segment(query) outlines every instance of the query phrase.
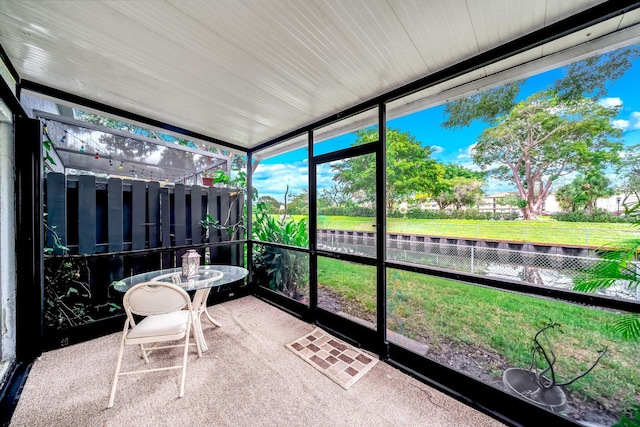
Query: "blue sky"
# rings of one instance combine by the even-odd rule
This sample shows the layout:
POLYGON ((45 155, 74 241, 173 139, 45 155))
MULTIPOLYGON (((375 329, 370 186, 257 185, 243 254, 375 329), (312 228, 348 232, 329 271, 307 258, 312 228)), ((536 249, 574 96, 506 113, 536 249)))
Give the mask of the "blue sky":
MULTIPOLYGON (((469 127, 452 130, 443 128, 441 124, 444 119, 444 106, 438 106, 389 121, 387 126, 409 132, 422 144, 432 146, 435 150, 433 156, 436 160, 447 163, 456 163, 466 167, 477 169, 471 159, 470 149, 487 124, 477 121, 472 123, 469 127)), ((281 201, 288 183, 289 193, 298 194, 307 186, 307 169, 306 150, 305 148, 262 161, 254 176, 254 185, 261 195, 269 195, 281 201)), ((640 144, 640 84, 637 83, 640 71, 640 60, 636 60, 632 68, 621 78, 609 86, 609 94, 600 101, 612 105, 622 105, 614 124, 623 130, 623 142, 627 145, 640 144)), ((526 81, 519 98, 524 98, 537 91, 545 88, 563 74, 561 68, 531 77, 526 81)), ((328 166, 318 171, 318 188, 328 187, 332 185, 330 168, 328 166)), ((355 134, 349 134, 332 140, 331 144, 339 148, 347 147, 355 140, 355 134)), ((498 182, 490 182, 484 190, 488 194, 512 190, 508 185, 498 182)))

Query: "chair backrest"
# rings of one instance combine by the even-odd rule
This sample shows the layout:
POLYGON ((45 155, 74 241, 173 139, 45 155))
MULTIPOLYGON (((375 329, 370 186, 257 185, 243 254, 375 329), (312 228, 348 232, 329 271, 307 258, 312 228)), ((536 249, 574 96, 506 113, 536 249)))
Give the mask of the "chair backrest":
POLYGON ((190 298, 186 291, 180 287, 167 282, 157 282, 153 281, 138 284, 134 286, 126 292, 123 298, 123 305, 128 314, 132 313, 137 315, 146 316, 167 313, 180 310, 186 307, 191 311, 191 303, 190 298))

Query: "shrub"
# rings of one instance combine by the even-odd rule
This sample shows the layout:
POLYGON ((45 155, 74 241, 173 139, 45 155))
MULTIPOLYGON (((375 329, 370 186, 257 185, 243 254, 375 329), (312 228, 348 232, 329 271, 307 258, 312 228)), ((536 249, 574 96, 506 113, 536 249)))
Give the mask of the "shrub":
POLYGON ((518 212, 495 212, 481 212, 477 210, 444 211, 436 210, 424 210, 417 208, 411 208, 405 214, 398 211, 391 212, 388 216, 394 218, 421 219, 461 219, 484 220, 514 220, 518 218, 518 212))
POLYGON ((563 212, 555 213, 552 217, 558 221, 573 222, 609 223, 632 223, 635 219, 631 216, 619 216, 604 210, 598 209, 591 212, 585 211, 585 210, 569 212, 563 212))
MULTIPOLYGON (((257 246, 253 255, 254 275, 258 281, 267 281, 269 288, 288 296, 297 299, 306 294, 308 287, 309 268, 308 258, 305 254, 292 250, 266 245, 257 246)), ((299 247, 308 247, 308 233, 306 219, 296 220, 287 216, 276 219, 266 212, 264 204, 260 202, 256 207, 256 213, 253 225, 253 233, 255 238, 264 242, 269 242, 299 247)))
POLYGON ((336 216, 366 217, 376 217, 376 212, 375 208, 366 207, 360 206, 330 206, 332 207, 319 208, 319 215, 336 216))

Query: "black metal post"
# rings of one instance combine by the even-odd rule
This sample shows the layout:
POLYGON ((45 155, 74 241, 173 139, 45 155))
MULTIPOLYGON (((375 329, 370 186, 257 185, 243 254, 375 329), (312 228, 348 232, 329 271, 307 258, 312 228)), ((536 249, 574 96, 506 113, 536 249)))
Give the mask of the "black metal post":
POLYGON ((246 203, 247 221, 246 225, 247 253, 247 264, 246 266, 249 272, 247 278, 247 283, 252 287, 253 279, 253 230, 252 232, 253 224, 252 218, 253 214, 253 186, 252 182, 253 168, 252 161, 253 163, 253 157, 251 153, 247 153, 246 176, 246 203))
POLYGON ((16 319, 16 352, 18 360, 31 361, 43 352, 44 323, 43 236, 42 146, 40 121, 21 116, 15 118, 16 216, 16 268, 17 272, 16 319))
POLYGON ((380 347, 379 352, 380 357, 384 359, 388 359, 388 349, 386 332, 387 328, 387 304, 386 281, 386 194, 386 104, 380 103, 378 107, 379 122, 378 125, 378 147, 376 151, 376 223, 377 262, 376 264, 377 270, 377 330, 379 343, 380 347))
MULTIPOLYGON (((317 279, 317 267, 318 265, 317 256, 317 167, 316 162, 310 160, 308 173, 309 199, 308 225, 309 229, 309 247, 310 251, 309 260, 309 300, 310 312, 312 317, 311 321, 316 323, 317 319, 318 286, 317 279)), ((314 146, 313 130, 308 130, 308 158, 312 160, 314 146)))

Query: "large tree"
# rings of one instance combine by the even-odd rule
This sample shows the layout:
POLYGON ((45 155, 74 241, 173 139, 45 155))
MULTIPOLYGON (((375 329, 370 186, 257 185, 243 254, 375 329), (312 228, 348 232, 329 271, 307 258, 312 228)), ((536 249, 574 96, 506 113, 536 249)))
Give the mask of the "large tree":
POLYGON ((536 93, 524 101, 518 99, 525 81, 521 80, 450 102, 445 107, 444 127, 455 128, 467 126, 475 120, 482 120, 494 128, 484 131, 476 148, 475 160, 486 169, 495 171, 497 177, 514 183, 524 204, 523 213, 526 218, 534 218, 538 213, 553 181, 569 171, 589 165, 596 167, 606 162, 620 146, 606 144, 607 137, 616 138, 617 132, 604 124, 604 120, 612 117, 614 110, 607 111, 596 104, 597 100, 607 94, 607 85, 626 73, 639 55, 640 48, 634 45, 580 61, 565 67, 563 76, 551 84, 548 90, 536 93), (557 148, 558 153, 569 155, 568 162, 552 152, 557 148), (572 152, 566 148, 592 151, 572 152), (588 120, 581 127, 578 121, 583 119, 588 120))
POLYGON ((322 189, 318 198, 318 206, 328 207, 335 206, 343 206, 350 198, 344 184, 338 183, 330 187, 322 189))
POLYGON ((482 187, 485 183, 487 173, 479 171, 474 171, 456 164, 443 164, 444 170, 444 174, 442 184, 439 193, 431 197, 437 204, 441 211, 452 205, 457 211, 463 207, 472 207, 478 204, 482 197, 482 187))
POLYGON ((525 219, 535 219, 541 212, 542 206, 553 184, 559 177, 585 169, 595 170, 604 168, 607 164, 617 161, 622 144, 614 139, 622 133, 610 123, 617 113, 617 109, 600 105, 591 99, 564 100, 551 90, 535 94, 518 104, 506 115, 497 118, 494 125, 484 130, 474 148, 473 160, 483 169, 490 169, 495 177, 514 184, 520 196, 526 203, 522 210, 525 219))
MULTIPOLYGON (((431 157, 433 150, 430 146, 424 145, 408 132, 388 128, 386 137, 387 169, 386 196, 387 208, 391 210, 399 203, 418 193, 433 195, 438 194, 442 185, 444 167, 431 157)), ((332 165, 333 170, 337 172, 333 179, 338 183, 344 186, 345 190, 356 199, 370 202, 375 200, 375 189, 376 171, 374 155, 361 155, 332 165)), ((354 145, 360 145, 378 140, 378 130, 374 128, 368 128, 357 132, 357 138, 354 145)))
POLYGON ((265 212, 270 214, 279 213, 280 209, 283 204, 271 196, 265 195, 267 196, 260 196, 257 201, 259 203, 263 203, 263 208, 265 212))

